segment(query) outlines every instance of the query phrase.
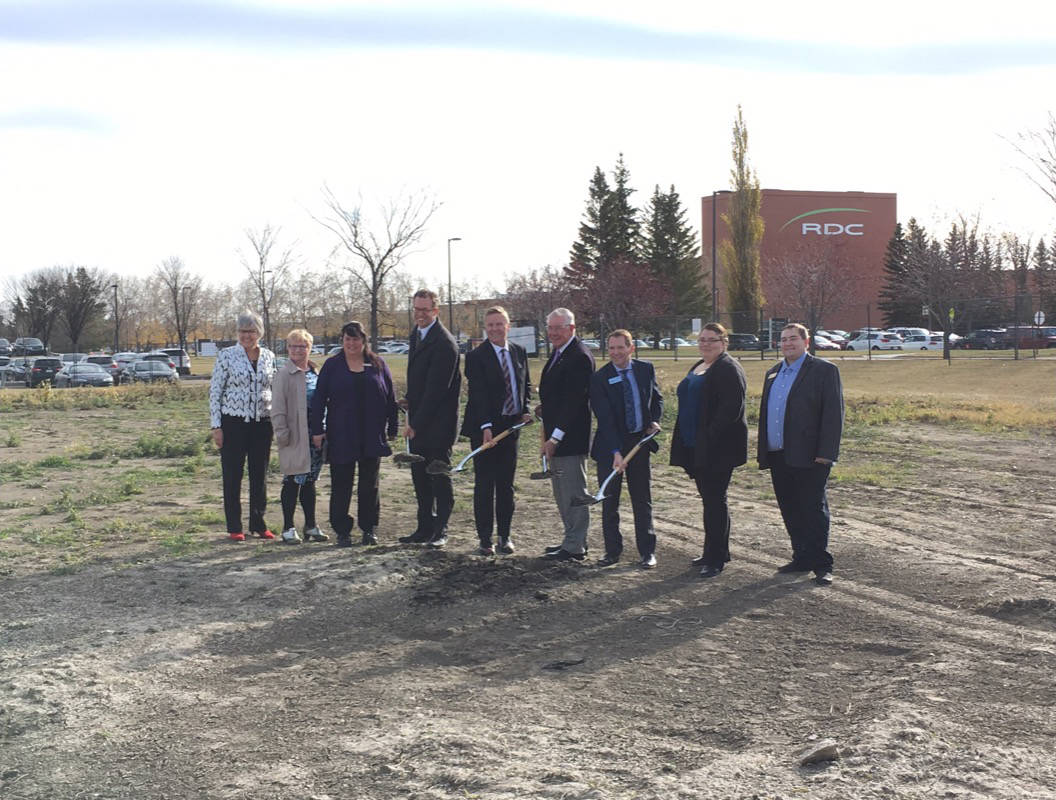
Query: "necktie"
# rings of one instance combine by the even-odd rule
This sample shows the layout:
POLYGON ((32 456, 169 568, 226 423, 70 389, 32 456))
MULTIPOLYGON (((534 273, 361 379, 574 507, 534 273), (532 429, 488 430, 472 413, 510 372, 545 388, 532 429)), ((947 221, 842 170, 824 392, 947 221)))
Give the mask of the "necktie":
POLYGON ((514 402, 514 396, 512 378, 509 363, 508 365, 509 353, 507 350, 501 350, 499 360, 502 367, 505 385, 505 393, 503 409, 503 414, 510 417, 516 413, 516 408, 514 402))
POLYGON ((618 370, 621 374, 625 411, 625 418, 626 428, 628 432, 636 432, 639 428, 637 421, 637 415, 634 400, 633 392, 630 382, 633 378, 630 368, 618 370))

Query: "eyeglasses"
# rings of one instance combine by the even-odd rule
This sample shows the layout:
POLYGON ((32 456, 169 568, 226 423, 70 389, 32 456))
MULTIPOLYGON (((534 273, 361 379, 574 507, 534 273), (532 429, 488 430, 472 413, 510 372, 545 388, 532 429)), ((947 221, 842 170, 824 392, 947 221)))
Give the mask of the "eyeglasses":
POLYGON ((239 329, 238 332, 240 334, 246 334, 259 335, 259 332, 255 329, 239 329))
POLYGON ((715 338, 702 338, 697 341, 702 344, 713 344, 722 343, 725 339, 715 338))
POLYGON ((307 349, 308 345, 304 344, 288 344, 287 347, 288 350, 303 350, 307 349))

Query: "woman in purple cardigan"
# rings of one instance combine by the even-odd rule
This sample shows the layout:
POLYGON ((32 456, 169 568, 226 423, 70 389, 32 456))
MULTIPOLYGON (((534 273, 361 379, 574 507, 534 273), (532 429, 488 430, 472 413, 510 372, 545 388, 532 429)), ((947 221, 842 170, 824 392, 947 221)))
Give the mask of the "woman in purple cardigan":
POLYGON ((387 441, 395 438, 397 430, 397 408, 391 374, 385 362, 371 351, 362 325, 354 320, 342 327, 342 352, 327 359, 320 370, 310 415, 312 440, 318 448, 326 441, 331 473, 330 524, 336 534, 336 546, 349 547, 355 521, 349 513, 357 466, 359 470, 357 505, 358 520, 364 546, 378 544, 376 530, 380 514, 378 483, 380 458, 392 454, 387 441))

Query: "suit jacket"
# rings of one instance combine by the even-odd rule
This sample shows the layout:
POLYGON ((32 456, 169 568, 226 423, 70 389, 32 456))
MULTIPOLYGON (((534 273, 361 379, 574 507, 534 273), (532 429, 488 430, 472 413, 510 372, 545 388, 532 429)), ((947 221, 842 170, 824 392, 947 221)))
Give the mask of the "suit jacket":
MULTIPOLYGON (((511 423, 504 419, 503 412, 506 390, 506 382, 501 364, 490 341, 486 340, 468 353, 465 360, 465 373, 468 389, 468 399, 464 416, 461 434, 470 438, 476 448, 483 439, 482 425, 490 422, 493 436, 511 427, 511 423)), ((517 392, 514 398, 515 414, 520 415, 528 413, 531 388, 526 350, 521 346, 510 342, 508 346, 513 368, 517 392)), ((514 432, 509 438, 516 437, 519 432, 514 432)))
MULTIPOLYGON (((834 461, 838 458, 844 415, 841 379, 837 367, 830 362, 816 358, 807 353, 787 398, 783 434, 783 450, 785 463, 792 467, 810 467, 817 456, 834 461)), ((784 362, 780 361, 765 374, 759 417, 758 460, 760 470, 768 468, 767 425, 767 405, 771 386, 784 362)))
POLYGON ((564 437, 556 449, 555 456, 586 455, 590 446, 591 414, 589 400, 590 379, 595 367, 594 359, 588 348, 574 335, 558 358, 553 356, 544 367, 540 380, 539 391, 544 423, 544 436, 550 437, 555 428, 560 428, 564 433, 564 437))
MULTIPOLYGON (((682 467, 691 475, 709 471, 727 471, 746 463, 748 448, 748 428, 746 418, 746 378, 741 364, 724 352, 708 369, 701 391, 695 439, 692 448, 685 445, 677 419, 672 439, 670 464, 682 467)), ((700 364, 699 360, 690 368, 690 372, 700 364)))
POLYGON ((454 338, 437 318, 424 340, 420 340, 417 326, 411 334, 407 370, 407 384, 408 422, 415 432, 415 441, 419 447, 450 448, 457 437, 458 423, 458 408, 461 388, 460 355, 454 338))
MULTIPOLYGON (((611 463, 613 453, 622 449, 623 441, 628 433, 625 410, 624 387, 616 368, 610 361, 592 374, 590 382, 590 403, 598 423, 590 454, 592 458, 600 462, 611 463)), ((633 377, 638 387, 639 403, 644 429, 652 422, 660 423, 663 410, 663 399, 656 379, 654 365, 650 362, 632 359, 630 363, 633 377)), ((655 439, 644 445, 652 452, 657 452, 659 446, 655 439)))

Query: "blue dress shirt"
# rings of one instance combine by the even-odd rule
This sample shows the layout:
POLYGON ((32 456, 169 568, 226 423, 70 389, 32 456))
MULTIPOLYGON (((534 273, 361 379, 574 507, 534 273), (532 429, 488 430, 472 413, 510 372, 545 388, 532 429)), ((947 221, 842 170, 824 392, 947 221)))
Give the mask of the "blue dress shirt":
POLYGON ((791 364, 784 362, 775 377, 769 393, 767 407, 767 446, 769 451, 783 450, 783 437, 787 399, 790 390, 806 358, 805 352, 801 357, 791 364))

